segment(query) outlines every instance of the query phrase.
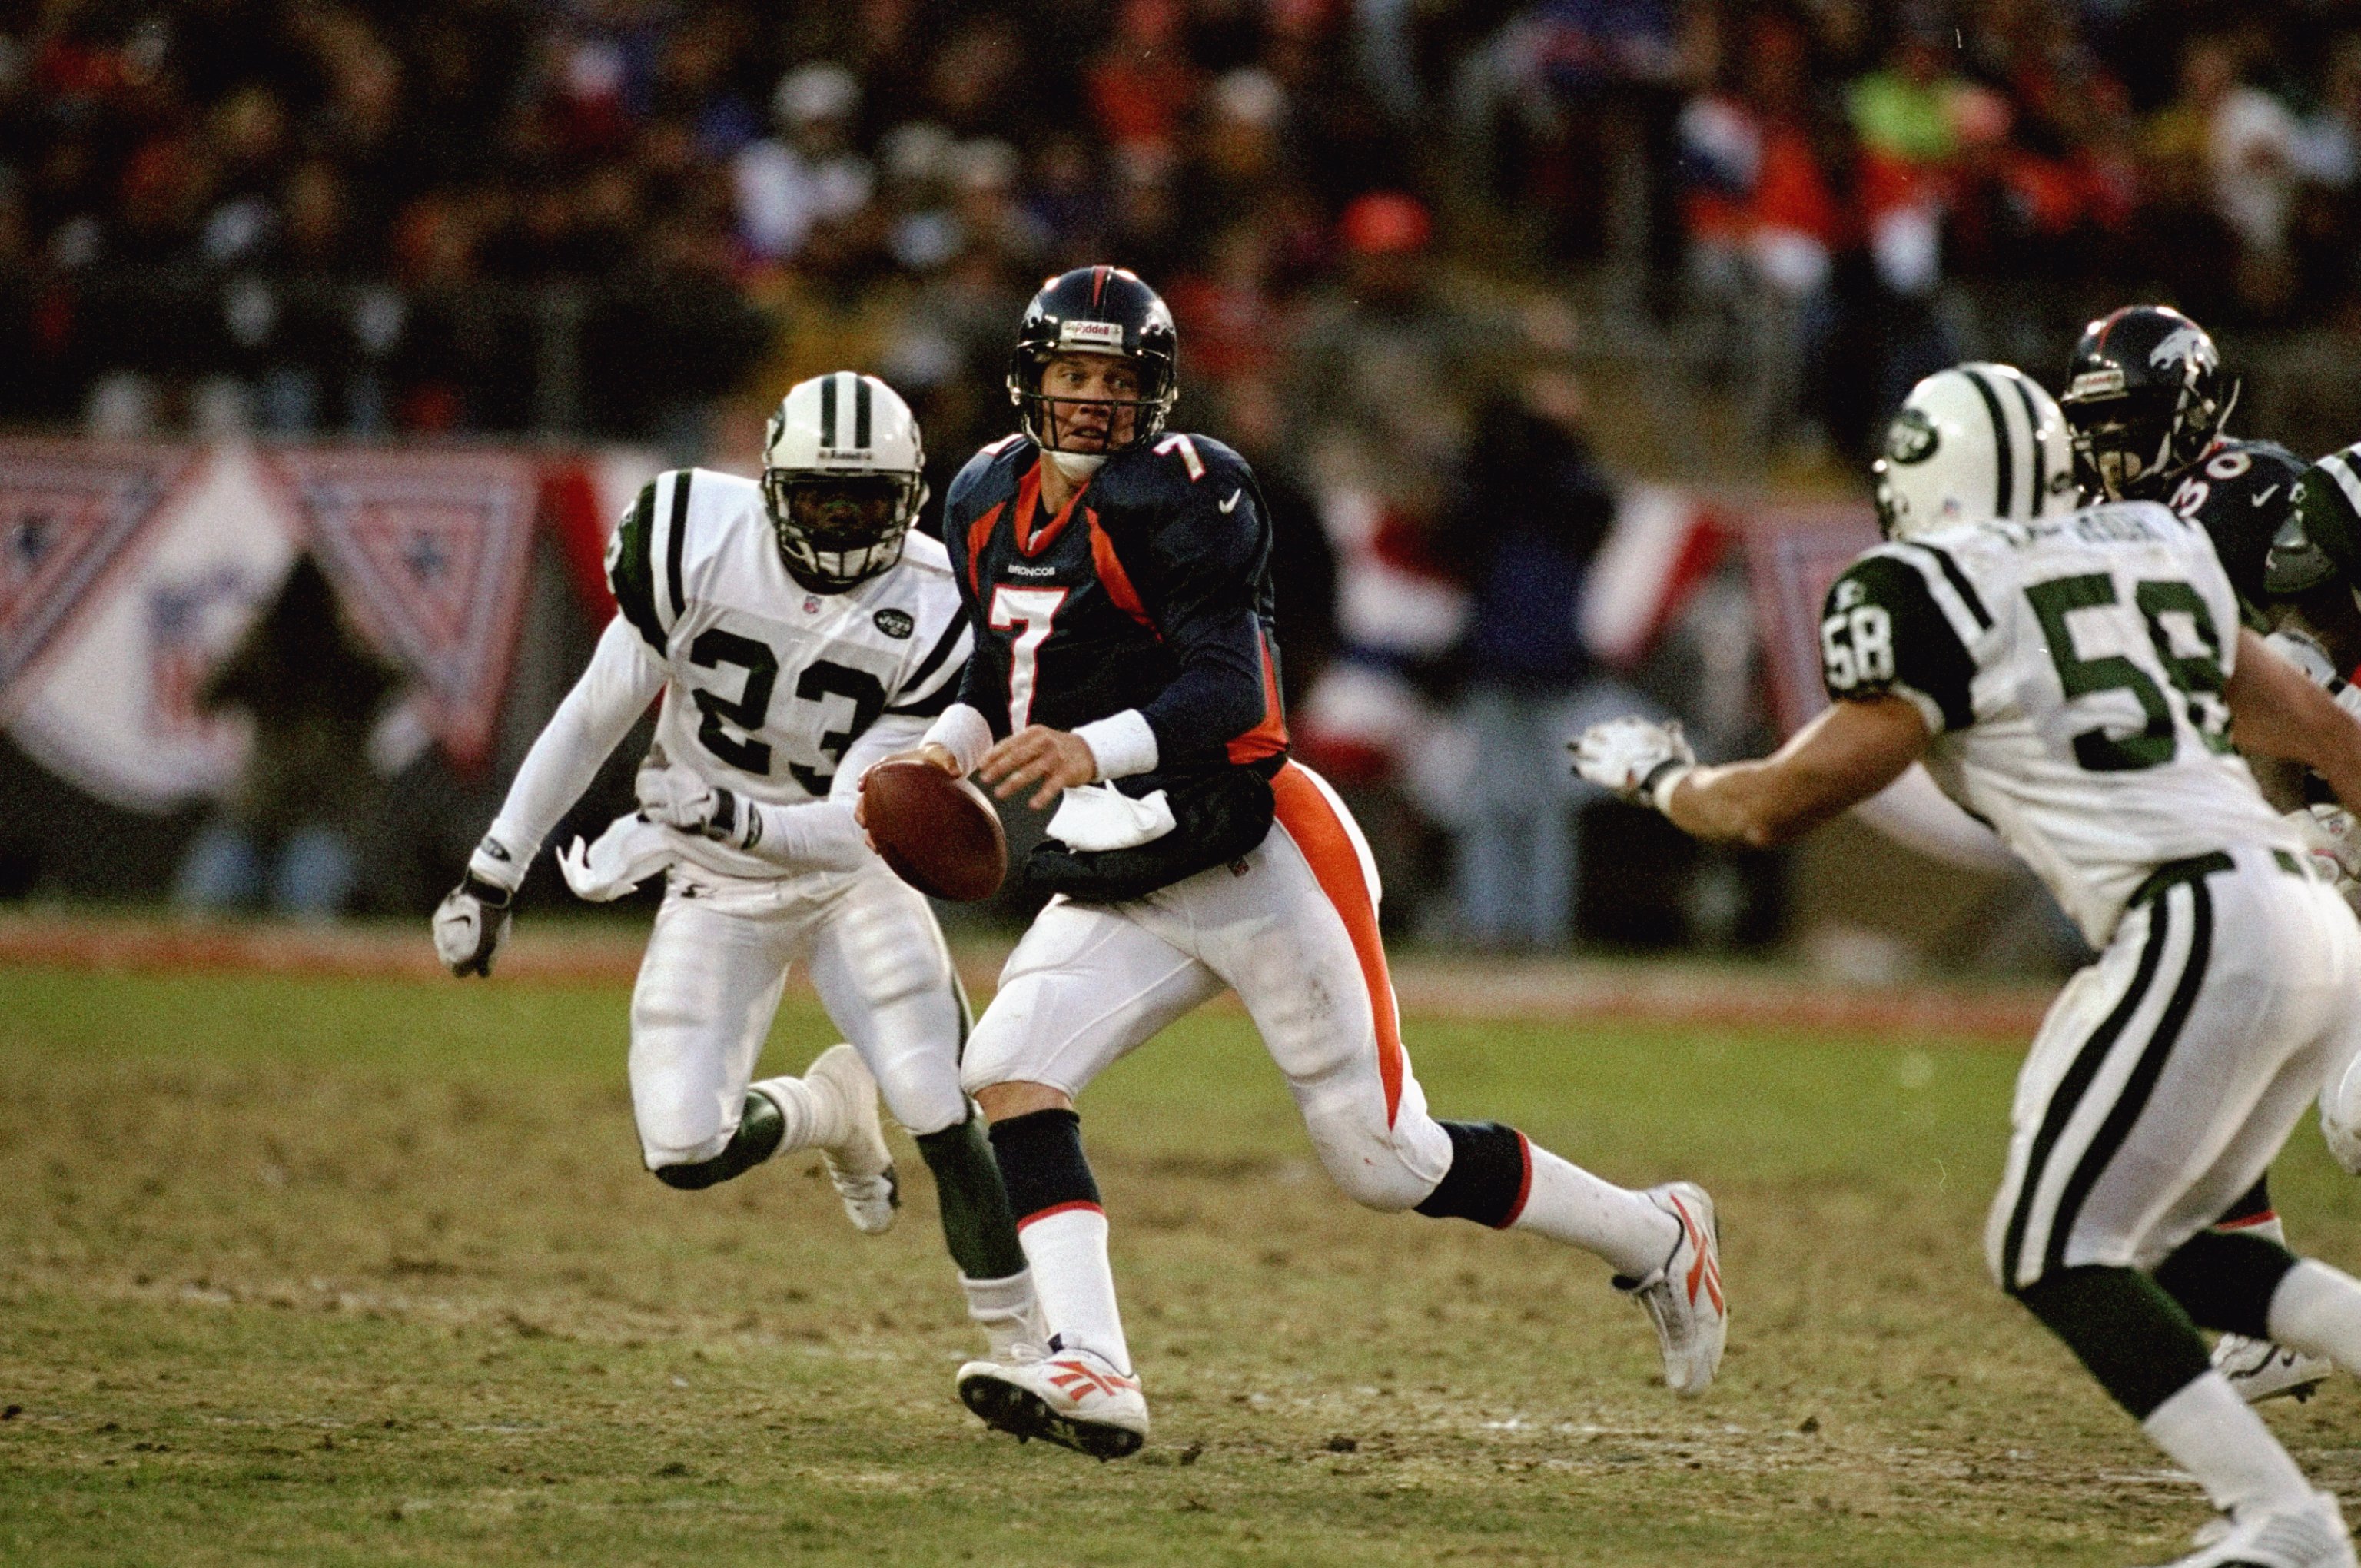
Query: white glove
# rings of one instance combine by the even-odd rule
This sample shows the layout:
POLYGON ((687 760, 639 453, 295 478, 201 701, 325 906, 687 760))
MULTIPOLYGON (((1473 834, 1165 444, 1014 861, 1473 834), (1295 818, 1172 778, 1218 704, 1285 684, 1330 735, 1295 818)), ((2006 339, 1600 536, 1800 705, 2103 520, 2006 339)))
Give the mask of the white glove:
POLYGON ((2349 812, 2334 805, 2323 804, 2287 813, 2284 818, 2305 842, 2306 852, 2315 871, 2357 913, 2361 913, 2361 823, 2349 812))
POLYGON ((1646 804, 1663 812, 1674 785, 1694 767, 1696 759, 1677 720, 1657 722, 1629 714, 1594 726, 1567 744, 1576 775, 1637 804, 1646 804))
POLYGON ((763 819, 753 802, 724 787, 714 785, 688 767, 665 764, 661 751, 653 751, 634 779, 642 816, 650 820, 744 850, 751 850, 762 839, 763 819))
POLYGON ((681 841, 676 830, 632 813, 617 818, 594 843, 586 844, 580 838, 556 856, 561 873, 577 895, 591 902, 607 902, 620 897, 641 883, 680 860, 681 841))
POLYGON ((474 852, 461 883, 442 901, 433 917, 432 929, 438 958, 456 976, 489 976, 493 955, 511 927, 510 906, 524 869, 505 847, 488 836, 474 852))

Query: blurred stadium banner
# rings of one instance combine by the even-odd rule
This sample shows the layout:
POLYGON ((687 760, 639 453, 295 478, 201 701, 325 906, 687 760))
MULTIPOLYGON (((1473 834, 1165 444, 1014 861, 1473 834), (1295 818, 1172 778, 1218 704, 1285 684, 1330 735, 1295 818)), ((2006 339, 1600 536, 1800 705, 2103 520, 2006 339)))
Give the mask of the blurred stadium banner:
MULTIPOLYGON (((1861 503, 1761 503, 1742 510, 1743 531, 1772 707, 1784 734, 1792 734, 1828 705, 1821 682, 1820 612, 1831 585, 1857 555, 1881 541, 1872 509, 1861 503)), ((2014 869, 2015 861, 1992 832, 1943 795, 1923 767, 1916 764, 1888 789, 1854 809, 1854 815, 1903 845, 1947 863, 1975 870, 1999 872, 2014 869)))
POLYGON ((274 454, 269 465, 286 479, 307 524, 311 547, 354 625, 419 683, 423 721, 454 762, 470 769, 484 760, 498 716, 518 622, 541 482, 530 460, 506 454, 298 450, 274 454))
POLYGON ((159 813, 225 789, 237 775, 247 740, 240 721, 200 714, 195 696, 308 550, 320 562, 354 627, 412 677, 409 714, 460 768, 478 766, 490 750, 505 698, 536 527, 551 542, 591 620, 612 613, 597 567, 612 518, 656 465, 638 452, 395 451, 378 448, 131 447, 58 441, 0 441, 0 726, 39 763, 82 790, 126 808, 159 813))

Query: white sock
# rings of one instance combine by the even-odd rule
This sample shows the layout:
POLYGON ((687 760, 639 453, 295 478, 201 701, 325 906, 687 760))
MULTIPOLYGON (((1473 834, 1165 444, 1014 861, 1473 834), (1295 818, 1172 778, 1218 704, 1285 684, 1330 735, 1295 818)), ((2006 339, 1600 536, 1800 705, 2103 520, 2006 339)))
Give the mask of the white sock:
POLYGON ((1122 1375, 1130 1376, 1132 1365, 1121 1323, 1107 1252, 1108 1224, 1103 1211, 1088 1205, 1054 1210, 1020 1223, 1019 1235, 1046 1327, 1064 1349, 1091 1351, 1122 1375))
POLYGON ((2273 1341, 2285 1346, 2324 1357, 2349 1370, 2361 1369, 2361 1281, 2330 1266, 2310 1259, 2300 1260, 2282 1278, 2270 1301, 2267 1321, 2273 1341))
POLYGON ((2261 1420, 2217 1372, 2198 1376, 2150 1413, 2142 1427, 2160 1449, 2199 1481, 2217 1508, 2236 1517, 2244 1510, 2310 1505, 2313 1493, 2304 1475, 2261 1420))
POLYGON ((764 1094, 779 1107, 784 1124, 784 1136, 775 1155, 785 1155, 809 1148, 828 1148, 842 1141, 849 1133, 835 1095, 818 1091, 796 1077, 781 1077, 752 1083, 749 1090, 764 1094))
POLYGON ((1625 1277, 1642 1277, 1663 1265, 1681 1237, 1680 1224, 1641 1193, 1612 1185, 1543 1148, 1528 1143, 1531 1181, 1524 1206, 1510 1228, 1534 1232, 1592 1251, 1625 1277))
POLYGON ((1039 1345, 1046 1338, 1030 1269, 1001 1278, 981 1279, 961 1277, 971 1319, 985 1330, 994 1360, 1005 1360, 1019 1344, 1039 1345))

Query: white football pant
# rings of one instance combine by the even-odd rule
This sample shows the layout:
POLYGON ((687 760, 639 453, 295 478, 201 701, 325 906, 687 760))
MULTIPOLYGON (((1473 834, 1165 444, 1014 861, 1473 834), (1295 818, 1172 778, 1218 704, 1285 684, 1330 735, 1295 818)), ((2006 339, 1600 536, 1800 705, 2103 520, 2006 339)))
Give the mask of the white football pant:
POLYGON ((1377 927, 1378 878, 1366 841, 1333 790, 1309 770, 1290 762, 1274 780, 1278 818, 1265 843, 1233 865, 1215 867, 1135 901, 1103 905, 1052 899, 1006 962, 1000 988, 969 1043, 961 1074, 970 1093, 1001 1082, 1037 1081, 1075 1096, 1103 1069, 1224 988, 1235 990, 1286 1080, 1326 1170, 1351 1197, 1376 1209, 1407 1210, 1429 1196, 1451 1165, 1450 1137, 1431 1117, 1400 1037, 1398 1013, 1377 927))
POLYGON ((2007 1170, 1987 1224, 1987 1259, 1995 1278, 2010 1288, 2029 1286, 2049 1270, 2090 1265, 2151 1270, 2213 1222, 2265 1173, 2306 1107, 2361 1049, 2361 928, 2334 890, 2311 879, 2298 859, 2265 849, 2240 849, 2227 868, 2174 882, 2127 909, 2105 951, 2070 981, 2051 1007, 2018 1076, 2007 1170))
POLYGON ((719 1154, 738 1127, 750 1078, 769 1032, 791 962, 807 960, 814 987, 837 1030, 860 1051, 895 1119, 915 1135, 940 1131, 966 1119, 957 1065, 967 1015, 947 949, 926 899, 879 864, 853 872, 759 881, 725 878, 695 867, 675 867, 639 972, 632 1003, 629 1077, 644 1159, 650 1169, 704 1161, 719 1154))

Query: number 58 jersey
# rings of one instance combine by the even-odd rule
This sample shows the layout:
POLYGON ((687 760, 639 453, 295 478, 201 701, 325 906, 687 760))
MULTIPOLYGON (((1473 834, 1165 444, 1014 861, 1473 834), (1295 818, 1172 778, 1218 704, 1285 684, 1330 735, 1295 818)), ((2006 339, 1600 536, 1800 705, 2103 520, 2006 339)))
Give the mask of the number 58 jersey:
MULTIPOLYGON (((972 643, 947 555, 938 541, 912 532, 897 565, 840 594, 815 594, 794 580, 781 559, 758 484, 703 468, 667 472, 645 488, 609 543, 607 570, 620 612, 664 668, 667 678, 655 737, 670 761, 763 802, 793 805, 848 793, 857 779, 839 776, 855 743, 893 734, 909 745, 953 698, 972 643)), ((777 867, 716 847, 712 857, 745 861, 725 868, 748 876, 776 876, 777 867)))
POLYGON ((2054 518, 1963 524, 1869 550, 1831 586, 1819 630, 1825 686, 1834 701, 1900 694, 1917 707, 1933 735, 1926 766, 1947 795, 1986 823, 2034 870, 2094 946, 2104 945, 2131 894, 2158 863, 2246 845, 2301 851, 2301 844, 2263 799, 2245 762, 2231 749, 2225 688, 2237 652, 2238 601, 2204 532, 2154 502, 2103 504, 2054 518))

